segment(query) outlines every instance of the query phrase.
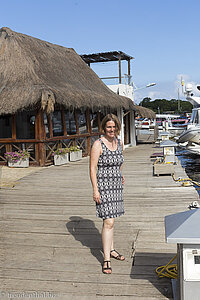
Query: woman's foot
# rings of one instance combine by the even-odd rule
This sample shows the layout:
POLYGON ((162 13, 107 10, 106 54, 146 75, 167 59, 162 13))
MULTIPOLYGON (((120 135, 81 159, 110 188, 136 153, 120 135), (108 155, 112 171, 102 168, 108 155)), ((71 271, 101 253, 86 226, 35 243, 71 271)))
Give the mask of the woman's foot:
POLYGON ((104 261, 102 268, 102 272, 105 274, 111 274, 112 272, 111 263, 110 265, 110 260, 105 260, 107 261, 104 261))
POLYGON ((110 251, 110 255, 111 257, 121 261, 125 260, 125 257, 122 255, 118 253, 120 252, 118 252, 114 249, 110 251))

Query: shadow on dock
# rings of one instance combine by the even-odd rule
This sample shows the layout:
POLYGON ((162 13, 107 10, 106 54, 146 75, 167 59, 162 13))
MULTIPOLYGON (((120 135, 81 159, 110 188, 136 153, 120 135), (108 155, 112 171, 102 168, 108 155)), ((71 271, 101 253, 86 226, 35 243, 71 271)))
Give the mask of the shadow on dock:
POLYGON ((89 248, 92 255, 98 260, 100 264, 103 264, 103 252, 102 248, 101 235, 99 231, 95 226, 94 222, 92 220, 81 218, 83 217, 76 216, 72 216, 71 218, 70 216, 70 220, 66 225, 68 231, 71 235, 85 247, 89 248))
MULTIPOLYGON (((145 280, 149 281, 161 294, 169 299, 173 299, 173 295, 171 281, 170 279, 165 277, 161 278, 158 277, 156 273, 156 269, 157 267, 166 265, 172 258, 175 254, 171 253, 159 253, 141 252, 137 252, 136 256, 135 256, 131 270, 130 278, 132 279, 145 280)), ((176 260, 175 262, 172 263, 176 263, 176 260)))

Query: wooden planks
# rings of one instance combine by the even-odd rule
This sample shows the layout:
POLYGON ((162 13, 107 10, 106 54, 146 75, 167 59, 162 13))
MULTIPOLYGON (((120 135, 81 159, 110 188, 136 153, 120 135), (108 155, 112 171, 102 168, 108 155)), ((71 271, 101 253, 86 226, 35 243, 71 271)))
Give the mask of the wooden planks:
MULTIPOLYGON (((46 168, 22 178, 14 188, 0 190, 0 199, 1 217, 0 250, 1 256, 0 263, 1 271, 0 275, 1 287, 8 299, 8 292, 53 292, 58 299, 127 299, 141 300, 171 299, 172 295, 170 280, 165 279, 159 280, 155 273, 155 267, 165 264, 175 255, 176 245, 165 244, 164 227, 164 219, 166 215, 186 210, 190 202, 199 199, 194 187, 182 187, 180 183, 174 182, 170 176, 153 177, 151 155, 155 150, 151 144, 145 144, 132 148, 125 149, 125 162, 123 170, 126 182, 124 187, 125 215, 115 220, 115 247, 126 256, 126 260, 122 262, 112 260, 113 275, 108 276, 101 273, 101 265, 103 258, 101 242, 101 232, 102 220, 95 217, 95 208, 92 198, 91 186, 89 180, 89 172, 88 157, 81 161, 63 166, 46 168), (135 252, 134 265, 132 256, 135 252)), ((179 164, 176 168, 178 176, 186 176, 179 164)))

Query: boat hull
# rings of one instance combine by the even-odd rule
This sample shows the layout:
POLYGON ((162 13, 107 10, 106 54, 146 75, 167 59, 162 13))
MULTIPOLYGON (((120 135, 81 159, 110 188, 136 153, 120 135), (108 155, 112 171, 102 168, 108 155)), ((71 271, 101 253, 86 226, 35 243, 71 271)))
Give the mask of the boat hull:
POLYGON ((168 131, 175 136, 179 136, 186 130, 184 128, 174 127, 168 127, 168 131))
POLYGON ((192 142, 197 144, 200 145, 200 128, 198 128, 194 127, 196 128, 191 128, 186 130, 179 136, 178 143, 192 142))

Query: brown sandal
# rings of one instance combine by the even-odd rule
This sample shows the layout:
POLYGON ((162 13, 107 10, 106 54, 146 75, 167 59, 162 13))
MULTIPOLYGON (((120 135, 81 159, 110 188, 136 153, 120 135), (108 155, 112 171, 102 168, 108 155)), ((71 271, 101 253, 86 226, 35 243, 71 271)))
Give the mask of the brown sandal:
POLYGON ((121 261, 124 261, 125 259, 124 257, 122 260, 122 256, 124 255, 119 254, 119 252, 114 249, 110 251, 110 253, 111 257, 121 261), (117 254, 117 256, 112 255, 112 252, 116 252, 117 254))
POLYGON ((110 265, 109 264, 110 260, 109 261, 105 261, 104 260, 103 266, 104 264, 106 262, 106 264, 107 262, 106 267, 102 266, 102 272, 105 274, 111 274, 112 272, 112 268, 108 266, 110 265), (111 272, 109 273, 105 272, 106 270, 110 270, 111 272))

